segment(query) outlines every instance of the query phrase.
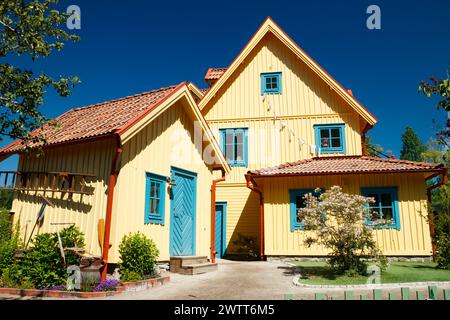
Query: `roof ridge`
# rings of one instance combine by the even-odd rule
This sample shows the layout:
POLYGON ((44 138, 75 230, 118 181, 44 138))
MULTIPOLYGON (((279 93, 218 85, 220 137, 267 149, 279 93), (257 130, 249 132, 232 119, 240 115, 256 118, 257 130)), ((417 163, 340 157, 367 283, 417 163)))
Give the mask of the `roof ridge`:
POLYGON ((85 106, 74 108, 71 109, 66 112, 67 113, 71 111, 77 111, 86 109, 106 104, 120 101, 145 95, 151 94, 159 91, 163 91, 167 90, 171 88, 175 88, 178 86, 176 85, 171 85, 169 86, 163 87, 158 89, 154 89, 152 90, 139 93, 123 97, 105 101, 85 106))
POLYGON ((400 159, 384 158, 383 158, 368 156, 362 156, 370 160, 380 161, 387 162, 392 162, 410 164, 420 166, 438 166, 443 164, 432 163, 430 162, 416 161, 400 159))

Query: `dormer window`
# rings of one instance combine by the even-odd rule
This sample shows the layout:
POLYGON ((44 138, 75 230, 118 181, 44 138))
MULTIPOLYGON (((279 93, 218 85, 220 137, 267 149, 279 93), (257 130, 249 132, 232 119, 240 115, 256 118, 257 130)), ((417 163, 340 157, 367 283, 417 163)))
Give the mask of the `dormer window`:
POLYGON ((271 73, 262 73, 261 76, 261 94, 281 94, 282 90, 281 85, 281 72, 275 72, 271 73))

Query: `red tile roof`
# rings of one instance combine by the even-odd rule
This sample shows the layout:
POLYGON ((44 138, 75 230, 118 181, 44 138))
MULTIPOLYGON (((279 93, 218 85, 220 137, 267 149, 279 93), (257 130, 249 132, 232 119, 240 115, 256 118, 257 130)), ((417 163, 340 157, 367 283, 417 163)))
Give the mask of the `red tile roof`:
POLYGON ((363 173, 386 173, 409 172, 437 172, 443 169, 443 164, 437 164, 382 158, 378 158, 366 156, 337 156, 335 157, 318 157, 291 163, 287 163, 274 167, 250 171, 247 173, 257 176, 280 176, 303 175, 317 175, 363 173))
MULTIPOLYGON (((43 133, 47 139, 47 145, 57 144, 103 136, 111 134, 130 123, 135 119, 158 104, 158 102, 167 97, 176 90, 179 86, 171 86, 138 94, 110 101, 100 103, 80 108, 72 109, 57 118, 58 127, 46 125, 35 131, 36 134, 43 133)), ((0 153, 12 153, 21 151, 24 147, 19 140, 4 148, 0 153)), ((33 148, 43 144, 29 143, 28 146, 33 148)))
POLYGON ((228 68, 209 68, 206 73, 204 77, 205 81, 217 80, 224 74, 227 69, 228 68))

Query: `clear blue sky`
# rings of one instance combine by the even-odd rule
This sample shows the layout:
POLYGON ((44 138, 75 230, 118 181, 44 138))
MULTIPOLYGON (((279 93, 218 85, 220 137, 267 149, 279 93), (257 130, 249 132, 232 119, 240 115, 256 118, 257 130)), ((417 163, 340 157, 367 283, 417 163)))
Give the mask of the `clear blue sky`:
MULTIPOLYGON (((200 87, 205 87, 203 76, 208 67, 227 67, 245 45, 267 16, 271 16, 301 47, 346 88, 352 88, 354 95, 380 120, 369 134, 386 149, 391 149, 397 157, 401 146, 400 137, 406 126, 412 126, 424 143, 436 130, 431 119, 442 121, 446 114, 435 110, 434 101, 417 94, 418 82, 432 75, 443 77, 450 57, 450 1, 306 1, 180 1, 150 1, 62 0, 58 7, 65 8, 72 3, 80 6, 82 29, 76 32, 82 37, 80 42, 67 45, 65 49, 49 58, 32 63, 25 56, 13 60, 16 64, 53 75, 78 75, 82 82, 70 98, 58 98, 50 91, 41 110, 46 116, 55 117, 72 108, 112 99, 186 81, 193 81, 200 87), (381 30, 367 30, 366 25, 366 9, 372 3, 381 7, 381 30)), ((0 170, 15 169, 15 158, 0 163, 0 170)), ((12 141, 0 141, 0 147, 12 141)))

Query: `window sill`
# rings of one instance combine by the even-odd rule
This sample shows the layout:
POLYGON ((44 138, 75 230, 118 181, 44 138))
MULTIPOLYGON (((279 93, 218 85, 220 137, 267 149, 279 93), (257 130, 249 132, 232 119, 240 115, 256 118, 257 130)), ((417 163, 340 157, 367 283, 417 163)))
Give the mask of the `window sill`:
POLYGON ((322 154, 340 154, 344 155, 347 153, 343 150, 325 150, 321 149, 320 152, 322 154))
POLYGON ((368 228, 373 229, 393 229, 400 230, 400 227, 395 225, 379 225, 381 226, 373 225, 367 225, 368 228))

